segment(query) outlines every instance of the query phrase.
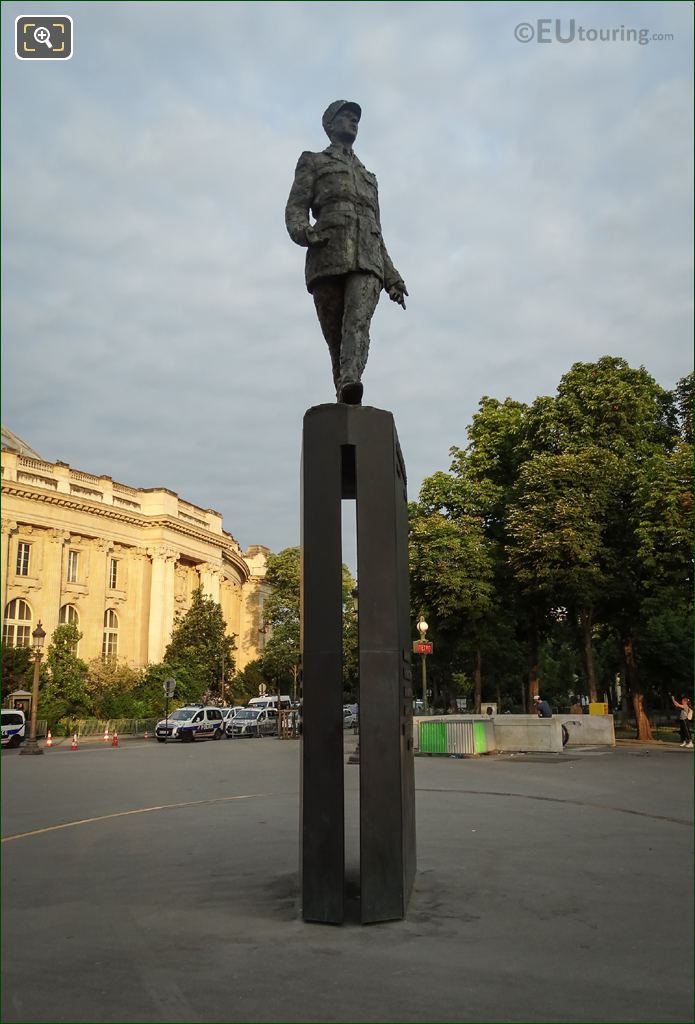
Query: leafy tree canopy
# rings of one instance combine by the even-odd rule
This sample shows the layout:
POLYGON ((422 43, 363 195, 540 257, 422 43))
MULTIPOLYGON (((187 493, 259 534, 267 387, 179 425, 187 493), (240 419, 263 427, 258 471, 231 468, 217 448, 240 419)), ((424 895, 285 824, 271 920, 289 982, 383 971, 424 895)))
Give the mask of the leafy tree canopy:
MULTIPOLYGON (((291 547, 269 557, 265 579, 272 589, 264 605, 264 616, 267 632, 262 661, 264 675, 276 685, 282 684, 290 688, 288 692, 294 692, 300 661, 300 548, 291 547)), ((355 686, 357 668, 356 647, 356 623, 351 594, 356 585, 347 567, 342 566, 343 631, 343 673, 346 689, 351 690, 355 686)))
POLYGON ((185 678, 187 688, 219 695, 221 691, 222 672, 226 680, 231 678, 234 672, 233 652, 236 645, 234 636, 227 635, 227 629, 220 605, 198 589, 193 593, 191 606, 185 614, 177 616, 171 640, 165 652, 164 662, 172 667, 172 676, 182 683, 185 678))

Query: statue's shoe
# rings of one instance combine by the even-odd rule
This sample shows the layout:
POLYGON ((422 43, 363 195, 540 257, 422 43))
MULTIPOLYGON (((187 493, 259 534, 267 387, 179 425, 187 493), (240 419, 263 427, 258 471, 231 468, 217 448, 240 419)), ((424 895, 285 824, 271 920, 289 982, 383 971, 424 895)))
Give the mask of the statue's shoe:
POLYGON ((356 405, 360 405, 363 393, 363 386, 361 382, 349 381, 341 385, 339 396, 339 401, 346 404, 356 405))

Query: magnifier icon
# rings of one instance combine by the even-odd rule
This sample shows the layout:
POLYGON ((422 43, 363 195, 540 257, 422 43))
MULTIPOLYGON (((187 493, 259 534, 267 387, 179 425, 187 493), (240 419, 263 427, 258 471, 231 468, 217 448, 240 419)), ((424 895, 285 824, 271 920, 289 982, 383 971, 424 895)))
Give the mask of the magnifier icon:
POLYGON ((39 43, 43 43, 50 49, 52 49, 50 38, 50 33, 48 29, 42 26, 38 26, 34 32, 34 39, 39 43))

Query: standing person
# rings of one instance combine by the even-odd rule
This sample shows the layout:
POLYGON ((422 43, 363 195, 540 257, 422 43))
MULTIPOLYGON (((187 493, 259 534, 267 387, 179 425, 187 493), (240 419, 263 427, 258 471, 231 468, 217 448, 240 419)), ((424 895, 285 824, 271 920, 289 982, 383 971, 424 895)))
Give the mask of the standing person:
POLYGON ((676 700, 674 696, 670 694, 673 705, 680 709, 679 719, 679 723, 681 738, 681 747, 693 748, 692 730, 693 712, 693 708, 689 696, 683 695, 680 702, 676 700))
POLYGON ((363 389, 361 378, 368 357, 370 324, 382 290, 386 290, 390 299, 405 308, 406 285, 390 259, 382 236, 376 176, 366 169, 353 152, 362 110, 357 103, 340 100, 330 103, 321 121, 331 144, 320 153, 304 151, 299 158, 285 213, 286 227, 293 242, 308 249, 306 260, 306 285, 313 298, 323 335, 329 347, 337 401, 349 404, 361 404, 363 389), (309 217, 310 211, 316 222, 312 224, 309 217))
POLYGON ((552 718, 552 711, 550 705, 538 695, 534 695, 534 703, 539 718, 552 718))

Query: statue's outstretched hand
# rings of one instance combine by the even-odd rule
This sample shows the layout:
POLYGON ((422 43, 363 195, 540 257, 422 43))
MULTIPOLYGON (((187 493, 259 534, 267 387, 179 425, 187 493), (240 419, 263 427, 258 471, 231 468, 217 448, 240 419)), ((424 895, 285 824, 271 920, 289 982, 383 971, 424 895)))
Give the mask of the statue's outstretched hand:
POLYGON ((408 292, 404 282, 401 280, 392 285, 388 290, 389 298, 402 306, 404 310, 406 309, 405 298, 408 294, 408 292))

